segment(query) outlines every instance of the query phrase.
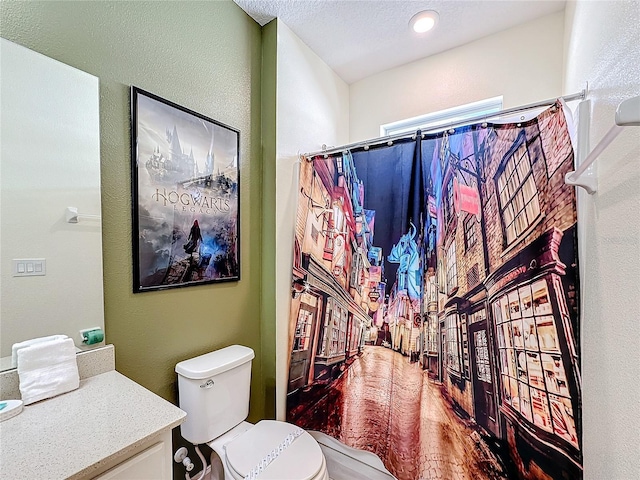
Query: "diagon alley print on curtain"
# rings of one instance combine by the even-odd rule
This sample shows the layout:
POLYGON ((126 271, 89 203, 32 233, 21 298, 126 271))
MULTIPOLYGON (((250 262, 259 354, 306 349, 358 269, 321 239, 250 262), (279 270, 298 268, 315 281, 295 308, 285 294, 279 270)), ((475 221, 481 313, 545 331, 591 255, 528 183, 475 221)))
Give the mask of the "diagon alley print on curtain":
POLYGON ((555 479, 582 479, 581 414, 576 208, 574 188, 564 184, 564 174, 573 169, 574 156, 564 106, 560 101, 522 124, 479 124, 363 150, 312 158, 302 162, 296 224, 289 332, 290 345, 287 420, 307 429, 322 431, 355 448, 374 452, 399 480, 510 478, 555 479))

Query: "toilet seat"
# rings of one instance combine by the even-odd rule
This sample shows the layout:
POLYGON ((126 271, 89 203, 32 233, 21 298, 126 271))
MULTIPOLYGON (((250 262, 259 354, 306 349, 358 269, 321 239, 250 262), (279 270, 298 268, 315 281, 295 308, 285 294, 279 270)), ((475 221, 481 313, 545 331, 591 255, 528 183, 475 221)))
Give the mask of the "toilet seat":
MULTIPOLYGON (((279 473, 274 475, 273 472, 265 473, 266 470, 258 476, 258 480, 282 480, 286 478, 286 480, 297 479, 299 478, 295 476, 295 472, 285 469, 288 476, 284 477, 279 473)), ((314 476, 309 480, 329 480, 328 472, 326 469, 326 461, 323 455, 321 470, 314 476)), ((234 480, 242 480, 246 478, 233 468, 227 461, 226 463, 227 471, 230 473, 234 480)))
MULTIPOLYGON (((269 420, 263 420, 225 445, 225 462, 229 472, 237 480, 241 480, 272 451, 278 447, 288 435, 297 430, 297 426, 284 422, 269 420)), ((267 466, 259 476, 259 480, 328 480, 325 458, 319 445, 313 437, 304 431, 267 466)))

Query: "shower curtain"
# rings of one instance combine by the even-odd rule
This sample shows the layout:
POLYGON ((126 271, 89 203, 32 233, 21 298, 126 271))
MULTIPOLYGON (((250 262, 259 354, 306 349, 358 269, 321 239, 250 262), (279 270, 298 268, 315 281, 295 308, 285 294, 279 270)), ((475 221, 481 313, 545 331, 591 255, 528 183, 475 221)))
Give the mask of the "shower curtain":
POLYGON ((322 431, 355 448, 371 451, 380 457, 388 470, 400 480, 476 478, 582 478, 577 242, 575 191, 564 183, 564 174, 573 169, 574 156, 564 104, 559 101, 532 119, 521 123, 472 125, 429 135, 418 134, 392 143, 302 160, 294 245, 289 332, 290 343, 287 419, 304 428, 322 431))

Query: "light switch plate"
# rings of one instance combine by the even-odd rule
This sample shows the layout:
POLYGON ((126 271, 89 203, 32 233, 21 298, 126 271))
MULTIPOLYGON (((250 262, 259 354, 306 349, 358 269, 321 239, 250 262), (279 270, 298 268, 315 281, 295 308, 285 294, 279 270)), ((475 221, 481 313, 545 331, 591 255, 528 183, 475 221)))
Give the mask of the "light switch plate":
POLYGON ((28 259, 12 259, 12 269, 14 277, 35 276, 42 276, 46 275, 46 259, 42 258, 32 258, 28 259))

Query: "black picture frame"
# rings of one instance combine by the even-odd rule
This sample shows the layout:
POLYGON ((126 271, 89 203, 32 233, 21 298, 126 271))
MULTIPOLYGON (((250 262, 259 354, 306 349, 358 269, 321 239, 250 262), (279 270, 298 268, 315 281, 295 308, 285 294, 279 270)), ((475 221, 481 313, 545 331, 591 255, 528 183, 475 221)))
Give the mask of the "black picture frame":
POLYGON ((133 289, 134 293, 240 280, 240 131, 222 123, 136 87, 131 86, 131 140, 133 289))

